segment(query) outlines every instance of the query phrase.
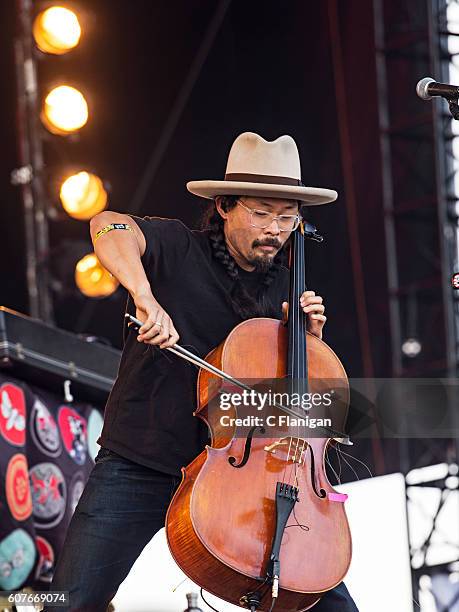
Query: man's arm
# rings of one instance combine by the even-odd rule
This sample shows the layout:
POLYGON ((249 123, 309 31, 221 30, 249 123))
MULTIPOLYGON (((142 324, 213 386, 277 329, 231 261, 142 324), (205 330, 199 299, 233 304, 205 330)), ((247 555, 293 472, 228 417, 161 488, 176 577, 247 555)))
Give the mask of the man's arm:
POLYGON ((102 264, 129 292, 133 297, 139 293, 147 293, 151 291, 140 257, 144 254, 146 247, 145 237, 136 222, 127 215, 109 211, 103 211, 90 220, 90 231, 96 255, 102 264), (133 232, 122 230, 114 230, 102 236, 95 242, 95 236, 100 230, 113 223, 127 224, 132 228, 133 232))
POLYGON ((126 288, 133 298, 136 308, 136 315, 144 324, 139 331, 138 340, 165 348, 173 345, 178 341, 179 337, 170 318, 154 297, 140 257, 145 253, 146 247, 145 236, 133 218, 127 215, 110 211, 104 211, 91 219, 90 230, 95 252, 102 265, 126 288), (99 239, 95 240, 96 234, 105 227, 113 223, 129 224, 133 231, 119 230, 114 230, 102 235, 99 239))

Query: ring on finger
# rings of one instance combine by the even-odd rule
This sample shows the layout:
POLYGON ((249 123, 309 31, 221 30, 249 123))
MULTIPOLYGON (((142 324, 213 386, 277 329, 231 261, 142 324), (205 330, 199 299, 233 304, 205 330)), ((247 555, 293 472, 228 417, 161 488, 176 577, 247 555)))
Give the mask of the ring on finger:
POLYGON ((154 325, 156 325, 160 327, 161 329, 162 327, 162 326, 161 322, 157 321, 156 321, 154 325))

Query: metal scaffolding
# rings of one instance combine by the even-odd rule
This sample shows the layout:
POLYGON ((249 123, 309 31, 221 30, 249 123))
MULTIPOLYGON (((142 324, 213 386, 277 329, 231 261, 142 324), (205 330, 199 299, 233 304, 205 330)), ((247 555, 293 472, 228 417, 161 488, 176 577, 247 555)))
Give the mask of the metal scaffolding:
MULTIPOLYGON (((374 0, 374 12, 380 139, 380 147, 382 160, 384 223, 390 315, 392 370, 393 377, 457 377, 459 336, 458 306, 451 283, 451 276, 457 271, 458 227, 456 209, 458 197, 454 190, 451 119, 445 101, 423 102, 415 96, 415 86, 419 79, 429 75, 439 82, 449 82, 449 57, 445 37, 449 35, 446 16, 448 0, 406 0, 402 3, 395 0, 374 0)), ((445 462, 451 474, 457 469, 458 439, 409 439, 400 441, 400 470, 407 476, 411 470, 445 462)), ((449 490, 443 482, 430 483, 426 481, 417 486, 437 487, 440 492, 440 502, 431 519, 431 529, 421 546, 424 554, 412 543, 411 549, 413 596, 416 603, 425 585, 424 576, 448 575, 453 571, 451 563, 437 563, 429 559, 428 550, 437 526, 437 519, 449 490)), ((410 508, 414 504, 408 478, 407 483, 407 501, 410 508)), ((449 602, 436 609, 448 612, 456 604, 449 602)))
POLYGON ((49 323, 53 323, 53 307, 50 283, 49 260, 48 205, 43 175, 44 170, 43 149, 39 111, 36 61, 34 53, 35 49, 32 36, 32 13, 33 9, 31 0, 17 0, 17 14, 18 32, 15 42, 15 56, 18 106, 17 119, 18 147, 20 166, 12 172, 11 180, 13 184, 21 187, 24 211, 27 282, 30 315, 49 323))

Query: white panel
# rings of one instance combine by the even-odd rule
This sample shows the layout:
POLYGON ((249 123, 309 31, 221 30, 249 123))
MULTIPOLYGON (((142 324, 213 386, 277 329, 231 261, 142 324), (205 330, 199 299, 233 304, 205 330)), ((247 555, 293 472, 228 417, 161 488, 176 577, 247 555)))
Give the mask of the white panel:
POLYGON ((410 563, 409 558, 404 479, 401 474, 392 474, 343 485, 337 488, 349 495, 346 505, 353 541, 353 555, 350 569, 345 581, 358 607, 361 612, 386 612, 390 610, 398 612, 413 612, 410 563))

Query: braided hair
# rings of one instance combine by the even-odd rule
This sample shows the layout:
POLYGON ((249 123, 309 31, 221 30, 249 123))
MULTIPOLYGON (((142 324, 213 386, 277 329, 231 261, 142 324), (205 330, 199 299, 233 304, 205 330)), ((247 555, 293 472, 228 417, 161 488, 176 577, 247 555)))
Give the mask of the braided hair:
MULTIPOLYGON (((270 317, 277 318, 279 314, 267 295, 267 290, 275 278, 282 263, 284 263, 285 255, 282 250, 277 254, 272 265, 266 273, 258 293, 257 299, 253 298, 246 290, 239 277, 238 266, 228 250, 224 232, 224 222, 215 205, 205 212, 202 224, 203 229, 209 230, 209 238, 214 258, 222 264, 230 278, 234 281, 230 296, 235 312, 244 320, 256 317, 270 317)), ((235 207, 240 196, 221 196, 221 207, 226 212, 235 207)))

